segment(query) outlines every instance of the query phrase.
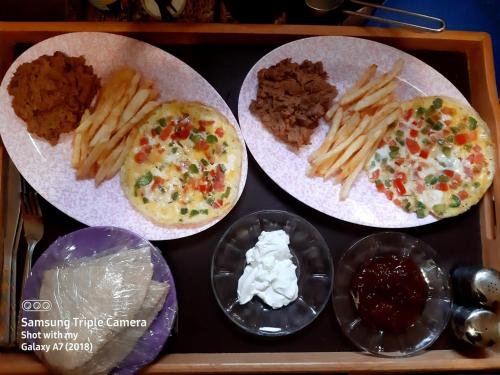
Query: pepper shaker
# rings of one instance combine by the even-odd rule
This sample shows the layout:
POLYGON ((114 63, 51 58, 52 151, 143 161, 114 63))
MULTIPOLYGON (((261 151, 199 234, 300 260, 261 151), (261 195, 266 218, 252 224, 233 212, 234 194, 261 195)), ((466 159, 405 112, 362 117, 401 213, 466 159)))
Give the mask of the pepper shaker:
POLYGON ((500 323, 496 314, 488 310, 481 308, 475 308, 459 306, 455 306, 451 318, 451 326, 456 337, 464 341, 477 347, 489 347, 494 345, 500 340, 500 323))
POLYGON ((456 300, 463 305, 479 304, 480 305, 490 307, 495 303, 500 301, 500 273, 496 270, 477 267, 457 267, 452 274, 453 288, 456 295, 456 300))

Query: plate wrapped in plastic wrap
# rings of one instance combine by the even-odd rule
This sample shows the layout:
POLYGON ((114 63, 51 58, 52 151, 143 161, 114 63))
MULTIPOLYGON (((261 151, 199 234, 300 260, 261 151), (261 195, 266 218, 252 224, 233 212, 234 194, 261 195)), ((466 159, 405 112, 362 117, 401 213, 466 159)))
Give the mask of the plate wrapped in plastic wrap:
POLYGON ((48 248, 35 265, 25 287, 22 300, 23 314, 21 321, 22 334, 25 340, 25 349, 32 349, 54 371, 61 373, 83 374, 134 373, 155 358, 168 338, 176 314, 177 306, 175 288, 170 270, 160 252, 147 241, 126 230, 109 227, 93 227, 74 232, 59 239, 48 248))

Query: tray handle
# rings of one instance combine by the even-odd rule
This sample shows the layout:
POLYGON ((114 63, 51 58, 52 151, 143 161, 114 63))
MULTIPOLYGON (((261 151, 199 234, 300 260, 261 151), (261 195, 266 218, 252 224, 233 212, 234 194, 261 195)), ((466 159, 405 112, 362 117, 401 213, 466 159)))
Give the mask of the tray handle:
POLYGON ((404 10, 396 8, 379 5, 357 0, 350 0, 351 3, 359 5, 362 5, 366 7, 380 9, 395 13, 407 15, 422 19, 434 21, 439 25, 439 27, 433 28, 421 25, 414 24, 400 21, 392 19, 379 17, 366 14, 356 11, 344 10, 343 12, 347 14, 360 17, 385 23, 397 25, 402 26, 421 31, 440 32, 446 30, 446 23, 443 19, 419 13, 404 10))

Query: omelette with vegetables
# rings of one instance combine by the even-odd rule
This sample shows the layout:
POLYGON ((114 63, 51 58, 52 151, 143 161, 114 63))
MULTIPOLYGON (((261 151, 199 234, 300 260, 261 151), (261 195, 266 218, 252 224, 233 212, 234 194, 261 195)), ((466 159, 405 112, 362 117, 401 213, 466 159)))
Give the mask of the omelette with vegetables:
POLYGON ((172 226, 196 224, 200 225, 223 215, 229 211, 237 199, 241 172, 242 147, 235 129, 224 116, 214 109, 201 103, 174 101, 162 105, 152 114, 141 128, 122 170, 122 186, 132 205, 145 216, 159 225, 172 226))
POLYGON ((434 96, 417 98, 402 104, 403 114, 397 126, 388 133, 369 162, 368 167, 370 180, 374 182, 379 192, 384 192, 388 199, 408 212, 415 212, 421 219, 430 213, 439 218, 451 217, 464 212, 477 203, 491 185, 495 169, 494 158, 494 147, 487 125, 472 108, 465 106, 451 98, 434 96))

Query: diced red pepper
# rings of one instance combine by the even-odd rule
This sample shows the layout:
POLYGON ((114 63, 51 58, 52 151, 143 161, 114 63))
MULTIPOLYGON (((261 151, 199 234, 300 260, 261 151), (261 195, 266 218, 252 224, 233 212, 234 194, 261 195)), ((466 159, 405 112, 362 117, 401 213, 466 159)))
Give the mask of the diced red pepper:
POLYGON ((398 194, 401 195, 405 195, 406 193, 406 189, 404 185, 403 180, 399 178, 396 178, 393 182, 394 187, 395 187, 398 194))
POLYGON ((460 191, 458 194, 458 195, 461 200, 465 200, 469 196, 467 192, 465 191, 460 191))
POLYGON ((459 145, 463 145, 467 143, 468 142, 468 138, 466 134, 462 133, 455 135, 455 143, 459 145))
POLYGON ((418 136, 418 131, 414 129, 411 129, 410 132, 410 136, 414 138, 418 136))
POLYGON ((405 121, 408 121, 411 117, 412 116, 414 111, 413 108, 411 108, 405 113, 404 117, 403 117, 405 121))
POLYGON ((403 183, 406 183, 407 181, 407 175, 403 172, 398 172, 395 174, 395 178, 397 179, 401 179, 403 183))
POLYGON ((152 146, 148 145, 146 145, 142 147, 142 151, 146 153, 147 154, 151 153, 152 149, 152 146))
POLYGON ((444 107, 441 108, 441 111, 443 114, 452 115, 455 113, 455 110, 452 108, 444 106, 444 107))
POLYGON ((379 178, 380 174, 380 170, 378 169, 372 173, 371 179, 375 180, 379 178))
POLYGON ((155 176, 153 181, 152 190, 155 190, 157 186, 161 185, 165 183, 165 180, 162 178, 158 176, 155 176))
POLYGON ((383 183, 381 182, 380 182, 376 184, 377 191, 380 192, 384 192, 385 188, 383 183))
POLYGON ((457 189, 460 185, 460 183, 455 179, 454 179, 449 183, 449 187, 452 189, 457 189))
POLYGON ((470 168, 466 167, 464 167, 464 172, 466 176, 470 178, 471 177, 473 176, 472 170, 470 168))
POLYGON ((441 182, 436 184, 436 189, 441 191, 445 192, 449 190, 449 187, 447 183, 441 182))
POLYGON ((394 199, 393 201, 395 205, 397 205, 399 207, 403 206, 402 205, 401 200, 398 199, 394 199))
POLYGON ((400 158, 399 158, 395 160, 395 164, 399 166, 403 164, 404 163, 404 159, 400 158))
POLYGON ((217 191, 224 191, 224 173, 220 167, 219 166, 216 170, 216 173, 214 183, 214 189, 217 191))
POLYGON ((443 170, 443 174, 450 178, 452 178, 454 174, 455 173, 451 170, 445 169, 447 170, 443 170))
POLYGON ((220 138, 222 138, 224 136, 224 132, 222 128, 218 128, 215 130, 215 134, 220 138))
POLYGON ((204 184, 201 184, 197 186, 197 188, 200 192, 204 193, 208 191, 207 190, 208 186, 204 184))
POLYGON ((173 129, 173 126, 169 125, 162 129, 162 130, 159 136, 161 140, 165 141, 166 140, 167 140, 171 133, 173 129))
POLYGON ((174 134, 172 135, 172 139, 178 139, 183 140, 188 138, 190 134, 192 127, 193 126, 189 123, 185 123, 187 124, 181 124, 174 134))
POLYGON ((195 149, 199 151, 204 151, 208 150, 209 146, 209 145, 205 140, 201 140, 195 145, 195 149))
POLYGON ((478 152, 482 151, 482 150, 480 146, 476 144, 477 145, 474 145, 472 149, 474 152, 478 152))
POLYGON ((481 153, 476 153, 475 155, 474 153, 474 158, 473 162, 476 164, 483 164, 485 160, 484 155, 481 153))
POLYGON ((215 201, 212 205, 213 208, 218 208, 222 207, 223 203, 223 200, 221 199, 219 199, 215 201))
POLYGON ((429 151, 427 150, 422 149, 420 152, 419 156, 424 159, 427 159, 429 155, 429 151))
POLYGON ((468 133, 468 137, 469 141, 473 141, 477 140, 477 131, 472 131, 468 133))
POLYGON ((145 152, 141 151, 134 155, 134 160, 138 163, 140 164, 147 160, 147 154, 145 152))
POLYGON ((406 144, 408 149, 410 153, 415 154, 419 152, 420 151, 420 147, 416 141, 410 138, 406 138, 406 144))
POLYGON ((146 145, 150 142, 149 141, 147 137, 143 137, 140 139, 140 143, 141 147, 142 145, 146 145))
POLYGON ((394 195, 392 191, 388 190, 387 191, 386 189, 385 194, 387 198, 387 199, 391 200, 393 199, 393 195, 394 195))

